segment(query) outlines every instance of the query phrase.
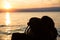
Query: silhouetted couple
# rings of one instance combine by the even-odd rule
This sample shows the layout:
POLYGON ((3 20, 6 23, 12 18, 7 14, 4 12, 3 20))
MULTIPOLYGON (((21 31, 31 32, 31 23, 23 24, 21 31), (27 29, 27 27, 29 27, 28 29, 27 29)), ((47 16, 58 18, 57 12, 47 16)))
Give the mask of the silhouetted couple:
POLYGON ((51 18, 47 16, 43 16, 41 19, 36 17, 32 17, 27 24, 28 26, 25 31, 25 33, 13 33, 12 36, 12 40, 57 40, 57 36, 58 34, 56 29, 55 26, 54 22, 51 18))

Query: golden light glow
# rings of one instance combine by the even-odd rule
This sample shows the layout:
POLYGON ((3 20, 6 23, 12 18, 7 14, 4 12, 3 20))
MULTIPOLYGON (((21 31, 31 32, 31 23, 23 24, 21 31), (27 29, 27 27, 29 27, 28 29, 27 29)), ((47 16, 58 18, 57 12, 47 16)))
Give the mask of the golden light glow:
POLYGON ((20 9, 27 8, 41 8, 44 7, 42 8, 49 7, 54 7, 59 6, 60 8, 60 0, 8 0, 12 5, 13 8, 19 8, 17 9, 22 8, 20 9))
POLYGON ((11 9, 11 6, 9 2, 7 1, 2 2, 4 3, 3 8, 6 9, 11 9))
POLYGON ((7 11, 6 16, 6 23, 5 21, 6 25, 8 25, 10 24, 10 15, 7 11))
POLYGON ((15 8, 16 9, 29 8, 40 8, 45 7, 43 8, 48 7, 60 7, 60 0, 0 0, 0 9, 9 9, 13 8, 14 9, 15 8))

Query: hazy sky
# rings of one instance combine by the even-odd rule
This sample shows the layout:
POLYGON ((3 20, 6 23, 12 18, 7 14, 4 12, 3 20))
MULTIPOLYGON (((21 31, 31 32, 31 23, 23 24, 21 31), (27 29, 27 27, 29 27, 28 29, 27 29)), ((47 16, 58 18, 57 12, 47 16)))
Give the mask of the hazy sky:
POLYGON ((4 5, 6 4, 3 2, 8 2, 12 8, 35 8, 48 7, 58 7, 56 6, 60 7, 60 0, 0 0, 0 8, 3 8, 3 4, 4 5))

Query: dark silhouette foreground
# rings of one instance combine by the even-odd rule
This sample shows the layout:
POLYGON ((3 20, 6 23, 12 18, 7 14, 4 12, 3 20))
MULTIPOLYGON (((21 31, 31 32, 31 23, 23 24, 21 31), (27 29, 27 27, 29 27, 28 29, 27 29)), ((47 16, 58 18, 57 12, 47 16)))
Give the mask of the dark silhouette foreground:
POLYGON ((11 40, 29 40, 28 36, 24 33, 13 33, 12 36, 11 40))
POLYGON ((43 16, 41 19, 36 17, 34 17, 30 18, 29 22, 27 23, 28 27, 26 28, 25 33, 13 33, 12 36, 12 40, 56 40, 58 34, 56 29, 55 26, 54 21, 52 20, 53 19, 47 16, 43 16))
POLYGON ((57 37, 58 33, 55 27, 55 23, 54 23, 53 19, 47 16, 44 16, 41 18, 42 22, 42 27, 44 28, 44 32, 46 37, 45 38, 49 40, 57 40, 57 37))

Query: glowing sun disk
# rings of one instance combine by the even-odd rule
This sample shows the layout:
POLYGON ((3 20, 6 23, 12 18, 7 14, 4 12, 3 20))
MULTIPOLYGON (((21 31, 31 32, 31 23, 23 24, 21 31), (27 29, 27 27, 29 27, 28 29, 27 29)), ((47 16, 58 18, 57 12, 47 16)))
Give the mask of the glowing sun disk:
POLYGON ((4 1, 4 7, 3 5, 4 9, 10 9, 11 7, 10 3, 6 1, 4 1))

